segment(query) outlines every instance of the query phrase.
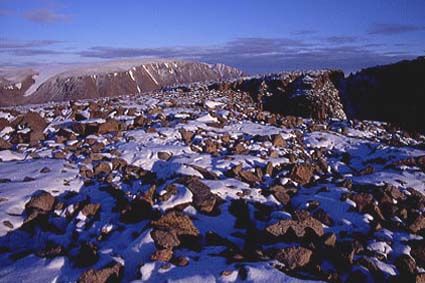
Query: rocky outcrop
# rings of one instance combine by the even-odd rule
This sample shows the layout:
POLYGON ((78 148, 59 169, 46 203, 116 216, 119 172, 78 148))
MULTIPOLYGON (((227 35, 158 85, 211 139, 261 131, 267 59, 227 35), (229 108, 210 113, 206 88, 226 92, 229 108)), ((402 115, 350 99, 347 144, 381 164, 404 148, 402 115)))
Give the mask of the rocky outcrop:
POLYGON ((390 122, 414 130, 424 130, 425 120, 425 116, 423 112, 423 100, 425 96, 425 57, 421 57, 410 61, 403 61, 393 64, 364 69, 349 77, 345 80, 343 101, 350 117, 359 119, 376 120, 390 122))
POLYGON ((52 101, 61 101, 135 94, 156 90, 162 87, 197 82, 226 80, 242 76, 243 72, 235 68, 220 64, 211 65, 205 63, 166 59, 141 59, 135 60, 100 63, 96 65, 87 65, 79 67, 61 67, 56 71, 47 69, 43 70, 26 70, 25 72, 18 70, 0 72, 0 106, 5 106, 18 104, 41 103, 52 101))
POLYGON ((316 71, 305 71, 285 72, 261 76, 247 77, 238 80, 234 80, 224 83, 220 82, 210 85, 209 88, 224 91, 230 91, 228 90, 247 92, 259 105, 262 109, 276 113, 319 119, 333 118, 346 119, 343 105, 340 100, 340 92, 338 88, 340 82, 344 77, 343 71, 333 70, 318 70, 316 71))

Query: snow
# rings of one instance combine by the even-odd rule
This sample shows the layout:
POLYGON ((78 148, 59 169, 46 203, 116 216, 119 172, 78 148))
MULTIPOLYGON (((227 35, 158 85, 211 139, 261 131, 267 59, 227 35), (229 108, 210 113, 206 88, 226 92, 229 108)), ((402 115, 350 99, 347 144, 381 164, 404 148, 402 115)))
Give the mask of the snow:
MULTIPOLYGON (((32 194, 38 190, 44 190, 49 192, 53 195, 58 195, 67 190, 73 190, 78 191, 82 184, 82 180, 76 177, 79 169, 68 166, 66 162, 62 160, 44 159, 30 159, 23 161, 4 161, 0 163, 0 178, 8 178, 12 182, 0 185, 0 196, 7 199, 7 201, 2 202, 0 206, 0 219, 10 221, 14 227, 19 227, 23 223, 22 210, 26 202, 28 202, 32 194), (40 170, 45 167, 49 167, 51 171, 47 173, 41 173, 40 170), (28 182, 24 181, 24 177, 30 177, 35 179, 28 182)), ((5 226, 0 224, 0 236, 4 235, 10 230, 5 226)), ((2 155, 4 151, 0 151, 2 155)))

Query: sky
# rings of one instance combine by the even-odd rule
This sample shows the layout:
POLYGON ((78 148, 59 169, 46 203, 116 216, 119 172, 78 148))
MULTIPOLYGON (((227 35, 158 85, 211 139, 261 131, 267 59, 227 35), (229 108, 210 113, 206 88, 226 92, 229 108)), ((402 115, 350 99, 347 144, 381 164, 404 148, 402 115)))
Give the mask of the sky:
POLYGON ((123 0, 117 1, 95 0, 0 0, 0 67, 15 66, 30 66, 48 64, 73 64, 145 57, 162 58, 180 58, 211 63, 222 63, 237 67, 250 74, 299 69, 330 68, 353 72, 365 67, 394 62, 425 55, 425 0, 358 0, 352 1, 330 0, 256 0, 123 0))

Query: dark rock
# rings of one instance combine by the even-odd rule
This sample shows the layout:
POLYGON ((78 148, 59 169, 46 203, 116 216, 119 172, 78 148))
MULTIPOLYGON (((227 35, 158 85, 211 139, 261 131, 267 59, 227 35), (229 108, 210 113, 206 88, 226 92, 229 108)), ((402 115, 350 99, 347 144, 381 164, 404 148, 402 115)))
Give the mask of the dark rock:
POLYGON ((172 156, 173 155, 168 152, 158 152, 158 154, 157 154, 159 159, 161 160, 168 161, 172 156))
POLYGON ((207 214, 213 212, 217 202, 217 197, 212 193, 210 188, 202 182, 196 177, 185 177, 181 178, 179 182, 183 184, 191 191, 193 195, 192 199, 194 207, 201 212, 207 214))
POLYGON ((274 257, 276 259, 280 262, 284 264, 287 269, 292 270, 300 268, 306 266, 310 262, 313 252, 310 250, 303 247, 291 247, 289 248, 285 248, 278 251, 274 257))
POLYGON ((97 253, 97 251, 98 247, 93 244, 88 242, 82 242, 77 253, 73 258, 74 264, 78 267, 86 267, 90 266, 94 264, 98 261, 99 257, 97 253))

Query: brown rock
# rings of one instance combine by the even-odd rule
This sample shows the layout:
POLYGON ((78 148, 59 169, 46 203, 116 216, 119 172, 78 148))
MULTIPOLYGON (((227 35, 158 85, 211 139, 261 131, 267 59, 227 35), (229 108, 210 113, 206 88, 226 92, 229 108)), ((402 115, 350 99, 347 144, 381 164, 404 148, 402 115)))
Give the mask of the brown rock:
POLYGON ((268 162, 265 168, 265 172, 263 172, 271 177, 273 177, 273 171, 274 169, 273 164, 272 162, 268 162))
POLYGON ((78 283, 100 283, 119 282, 121 275, 122 277, 123 266, 119 263, 113 263, 101 269, 96 270, 92 269, 90 269, 84 272, 80 277, 78 281, 78 283))
POLYGON ((4 118, 0 118, 0 131, 1 131, 5 128, 9 126, 10 126, 10 122, 6 119, 4 118))
POLYGON ((102 161, 98 163, 94 166, 94 175, 97 176, 102 175, 100 174, 105 174, 105 175, 110 173, 111 172, 111 168, 109 162, 105 161, 102 161))
POLYGON ((422 215, 420 215, 415 218, 415 219, 408 227, 409 231, 414 234, 415 234, 424 229, 425 229, 425 217, 422 215))
POLYGON ((273 195, 280 203, 284 205, 288 205, 290 202, 290 196, 287 192, 285 188, 282 186, 275 186, 269 189, 272 191, 273 195))
POLYGON ((178 191, 175 185, 171 184, 169 186, 168 184, 164 190, 165 192, 158 196, 158 201, 162 202, 166 201, 172 197, 170 196, 176 195, 178 191))
POLYGON ((252 185, 256 183, 261 181, 261 179, 256 175, 252 172, 248 170, 243 170, 239 172, 239 175, 243 181, 252 185))
POLYGON ((190 143, 194 135, 194 133, 186 130, 182 128, 180 129, 179 130, 179 131, 181 135, 183 140, 188 144, 190 143))
POLYGON ((277 223, 267 227, 266 230, 267 232, 276 237, 284 236, 290 231, 294 232, 294 233, 297 238, 304 238, 309 230, 314 232, 316 236, 321 237, 324 233, 322 224, 317 220, 310 216, 305 219, 301 220, 282 220, 277 223))
POLYGON ((181 238, 196 238, 200 235, 198 229, 194 226, 192 222, 188 216, 180 212, 175 211, 171 211, 162 216, 160 219, 151 223, 154 229, 151 233, 151 235, 155 242, 157 246, 167 249, 179 246, 181 242, 181 238))
POLYGON ((28 127, 32 129, 34 131, 41 131, 41 132, 46 128, 47 124, 47 122, 39 114, 35 112, 29 111, 23 116, 18 117, 10 124, 14 127, 18 126, 18 125, 22 127, 28 127))
POLYGON ((98 134, 105 134, 118 131, 120 130, 120 123, 114 119, 109 119, 104 123, 99 125, 98 130, 98 134))
POLYGON ((362 212, 373 205, 374 199, 372 194, 364 193, 358 193, 350 196, 350 199, 356 203, 356 210, 360 212, 362 212))
POLYGON ((335 247, 336 242, 337 238, 335 233, 328 233, 323 236, 323 244, 327 247, 335 247))
POLYGON ((278 147, 286 147, 287 145, 286 141, 285 141, 281 135, 282 134, 276 134, 272 136, 272 142, 273 146, 278 147))
POLYGON ((205 152, 210 153, 214 153, 218 151, 218 148, 219 146, 217 142, 210 139, 209 139, 205 141, 205 145, 203 149, 204 151, 205 152))
POLYGON ((280 250, 274 257, 280 262, 284 264, 287 269, 292 270, 300 268, 305 266, 310 262, 313 252, 310 250, 303 247, 292 247, 288 248, 285 248, 280 250))
POLYGON ((158 249, 160 250, 156 250, 151 256, 151 260, 153 261, 157 261, 168 262, 172 259, 173 254, 173 250, 171 249, 158 249))
POLYGON ((0 138, 0 150, 5 150, 12 149, 13 145, 7 141, 2 138, 0 138))
POLYGON ((88 217, 94 216, 98 213, 100 208, 100 204, 96 203, 97 204, 91 203, 87 204, 82 208, 82 214, 88 217))
POLYGON ((312 165, 308 164, 303 163, 305 164, 296 165, 293 167, 289 176, 291 179, 297 182, 302 185, 308 184, 312 178, 313 176, 313 170, 312 165))
POLYGON ((25 205, 25 209, 27 212, 35 210, 46 213, 52 211, 54 207, 55 199, 55 197, 50 194, 51 193, 45 191, 41 191, 36 193, 32 196, 30 201, 25 205))
POLYGON ((210 188, 202 182, 196 177, 185 177, 179 181, 184 185, 191 191, 193 195, 192 199, 194 207, 201 212, 207 214, 212 212, 216 205, 217 201, 217 197, 212 193, 210 188))

